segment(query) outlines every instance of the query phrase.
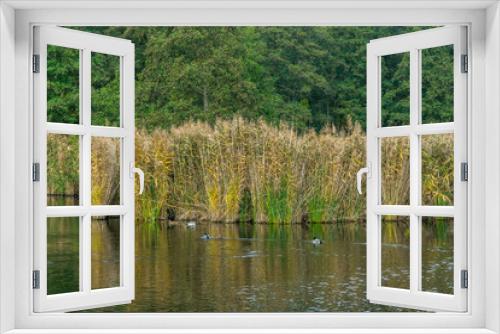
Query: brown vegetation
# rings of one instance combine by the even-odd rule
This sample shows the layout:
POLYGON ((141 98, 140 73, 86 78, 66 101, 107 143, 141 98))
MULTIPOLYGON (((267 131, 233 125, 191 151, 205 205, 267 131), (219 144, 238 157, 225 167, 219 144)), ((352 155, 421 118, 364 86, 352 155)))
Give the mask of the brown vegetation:
MULTIPOLYGON (((326 222, 363 219, 365 212, 365 197, 357 195, 355 177, 357 172, 365 163, 365 135, 358 125, 348 126, 346 130, 338 132, 333 128, 326 128, 318 133, 314 131, 299 134, 288 126, 273 127, 263 122, 251 122, 236 118, 231 121, 218 121, 214 126, 198 122, 189 122, 172 130, 136 131, 136 164, 144 170, 146 177, 144 195, 136 197, 136 215, 147 221, 162 219, 222 221, 227 222, 247 221, 269 223, 326 222)), ((452 136, 436 136, 423 144, 423 201, 427 204, 449 204, 452 200, 453 179, 452 136)), ((386 139, 382 147, 385 167, 389 172, 383 175, 383 187, 384 200, 394 203, 408 198, 408 145, 397 139, 386 139)), ((107 138, 95 138, 93 142, 92 169, 94 175, 92 199, 94 203, 111 203, 117 195, 118 169, 111 164, 118 164, 118 159, 102 159, 110 153, 116 154, 116 145, 107 138)), ((48 144, 60 151, 68 151, 67 141, 54 138, 48 144)), ((68 186, 49 182, 49 194, 74 189, 68 186)), ((58 158, 50 161, 49 170, 65 164, 61 160, 72 155, 52 154, 58 158)), ((67 180, 74 180, 75 176, 67 175, 67 180)))

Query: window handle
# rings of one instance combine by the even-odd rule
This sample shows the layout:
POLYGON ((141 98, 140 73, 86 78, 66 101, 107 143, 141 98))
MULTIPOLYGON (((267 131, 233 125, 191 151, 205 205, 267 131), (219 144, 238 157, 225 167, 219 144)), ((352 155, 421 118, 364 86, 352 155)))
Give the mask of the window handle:
POLYGON ((133 162, 131 162, 130 165, 130 176, 133 180, 136 173, 139 177, 139 183, 140 187, 139 190, 139 195, 141 195, 143 193, 144 189, 144 172, 139 168, 137 168, 135 167, 133 162))
POLYGON ((361 168, 357 173, 357 190, 359 194, 362 194, 362 178, 363 174, 366 174, 368 179, 369 178, 371 177, 371 165, 369 162, 367 167, 365 167, 361 168))

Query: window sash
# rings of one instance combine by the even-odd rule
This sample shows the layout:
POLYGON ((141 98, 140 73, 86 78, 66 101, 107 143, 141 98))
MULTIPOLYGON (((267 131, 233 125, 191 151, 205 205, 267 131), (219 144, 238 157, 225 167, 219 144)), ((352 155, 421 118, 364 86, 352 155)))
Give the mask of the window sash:
POLYGON ((466 53, 466 27, 448 26, 370 41, 367 50, 367 95, 368 99, 367 132, 367 162, 373 169, 367 183, 367 297, 372 302, 394 306, 409 307, 425 310, 466 312, 467 308, 467 291, 460 286, 461 271, 467 269, 467 183, 460 180, 461 162, 467 162, 467 75, 461 72, 461 55, 466 53), (454 122, 429 124, 420 124, 421 49, 454 45, 454 122), (454 217, 454 294, 450 295, 421 291, 422 274, 421 269, 421 218, 427 216, 454 217), (421 205, 421 178, 420 135, 454 133, 454 206, 429 206, 421 205), (382 127, 381 116, 381 56, 407 52, 410 56, 410 124, 405 126, 382 127), (381 286, 382 271, 381 254, 382 247, 381 224, 381 215, 399 215, 408 216, 410 221, 410 289, 402 289, 381 286), (409 158, 410 170, 410 205, 381 205, 381 157, 380 138, 404 136, 409 138, 410 148, 409 158))
POLYGON ((40 181, 34 183, 34 255, 33 270, 40 270, 40 289, 34 289, 34 312, 69 311, 127 303, 134 298, 134 184, 128 169, 133 166, 134 156, 134 48, 130 41, 62 28, 43 26, 35 28, 34 54, 40 54, 40 72, 34 75, 34 160, 40 163, 40 181), (80 70, 79 81, 80 101, 79 106, 80 124, 68 124, 47 122, 47 45, 52 45, 80 50, 80 70), (79 217, 79 291, 52 295, 47 295, 47 221, 48 217, 79 217), (47 134, 79 135, 79 206, 47 206, 47 134), (91 52, 120 56, 120 127, 95 126, 91 124, 91 52), (91 289, 91 232, 92 216, 115 216, 120 215, 120 286, 95 290, 91 289), (120 139, 120 205, 92 205, 91 194, 92 173, 91 168, 91 152, 92 138, 97 136, 120 139))

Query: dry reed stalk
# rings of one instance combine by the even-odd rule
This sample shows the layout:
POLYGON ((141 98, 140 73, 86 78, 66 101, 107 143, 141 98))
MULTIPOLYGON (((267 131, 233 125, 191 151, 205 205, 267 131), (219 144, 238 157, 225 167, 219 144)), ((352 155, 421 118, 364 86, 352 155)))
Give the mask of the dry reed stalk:
MULTIPOLYGON (((138 217, 151 221, 163 218, 184 220, 192 219, 229 222, 250 221, 267 223, 329 222, 364 218, 365 199, 356 192, 355 174, 365 163, 365 135, 358 124, 349 124, 345 130, 338 132, 333 128, 327 128, 318 133, 314 131, 299 134, 292 128, 283 124, 277 127, 258 121, 253 122, 235 118, 231 120, 219 120, 213 126, 200 122, 188 122, 181 126, 168 130, 156 130, 150 133, 138 129, 136 137, 136 161, 146 174, 146 192, 136 200, 136 210, 138 217)), ((435 136, 426 140, 422 154, 424 202, 444 204, 452 202, 453 163, 452 154, 453 138, 449 136, 435 136)), ((399 138, 391 138, 381 145, 383 160, 383 196, 385 203, 407 202, 409 178, 408 143, 399 138)), ((93 147, 93 196, 100 202, 113 201, 117 195, 118 170, 113 162, 119 153, 107 138, 97 138, 93 147)), ((70 144, 61 140, 54 143, 53 151, 63 150, 70 144)), ((64 164, 65 157, 52 153, 56 157, 53 168, 64 164)), ((64 191, 73 189, 68 184, 64 191)))
POLYGON ((120 205, 120 139, 116 138, 98 137, 93 137, 91 145, 91 201, 93 205, 120 205))

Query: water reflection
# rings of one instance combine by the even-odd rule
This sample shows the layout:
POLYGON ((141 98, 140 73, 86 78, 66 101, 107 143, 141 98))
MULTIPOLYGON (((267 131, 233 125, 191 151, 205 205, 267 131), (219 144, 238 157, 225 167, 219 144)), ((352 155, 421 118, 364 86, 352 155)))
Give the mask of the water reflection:
POLYGON ((381 219, 381 237, 382 241, 381 260, 381 280, 382 286, 395 288, 410 289, 410 283, 410 222, 408 216, 383 216, 381 219))
MULTIPOLYGON (((365 298, 366 276, 365 267, 366 237, 365 223, 358 223, 323 225, 269 225, 198 223, 196 228, 188 228, 183 222, 173 225, 161 224, 157 225, 139 224, 136 228, 136 298, 131 304, 91 310, 101 312, 358 312, 403 311, 399 309, 369 303, 365 298), (311 241, 315 235, 325 242, 319 246, 313 245, 311 241), (201 240, 202 233, 209 233, 215 239, 201 240)), ((115 278, 107 272, 114 266, 119 266, 119 256, 109 252, 118 252, 117 247, 107 247, 106 252, 94 252, 92 278, 96 286, 112 286, 115 278), (99 259, 99 254, 107 255, 99 259)), ((425 246, 434 249, 432 257, 425 257, 424 268, 433 268, 433 264, 450 263, 452 242, 427 242, 425 246)), ((439 291, 449 291, 453 283, 442 278, 443 270, 452 270, 452 266, 440 264, 440 270, 428 270, 424 276, 427 286, 439 291)), ((100 238, 99 244, 104 246, 113 240, 113 230, 103 221, 100 228, 93 231, 92 238, 100 238)), ((395 268, 405 267, 407 259, 405 247, 395 247, 392 251, 395 268), (400 248, 405 253, 398 254, 400 248)), ((425 232, 428 238, 436 238, 429 227, 425 232)), ((450 238, 450 234, 444 233, 443 237, 450 238)), ((67 255, 71 259, 78 254, 67 255)), ((61 255, 57 260, 65 262, 61 255)), ((400 235, 406 231, 396 231, 400 235)), ((393 275, 400 275, 394 270, 393 275)), ((64 284, 62 279, 57 284, 64 284)))
POLYGON ((422 222, 422 290, 426 291, 450 294, 453 294, 453 268, 454 264, 453 243, 453 227, 454 222, 453 218, 443 217, 423 217, 422 222), (448 284, 434 284, 438 277, 444 282, 448 284))
POLYGON ((69 217, 65 218, 47 218, 47 268, 48 272, 47 283, 47 295, 79 291, 80 287, 79 266, 79 229, 80 219, 77 217, 69 217))
POLYGON ((96 289, 114 287, 120 286, 120 216, 109 216, 107 217, 93 217, 91 223, 91 288, 96 289))

